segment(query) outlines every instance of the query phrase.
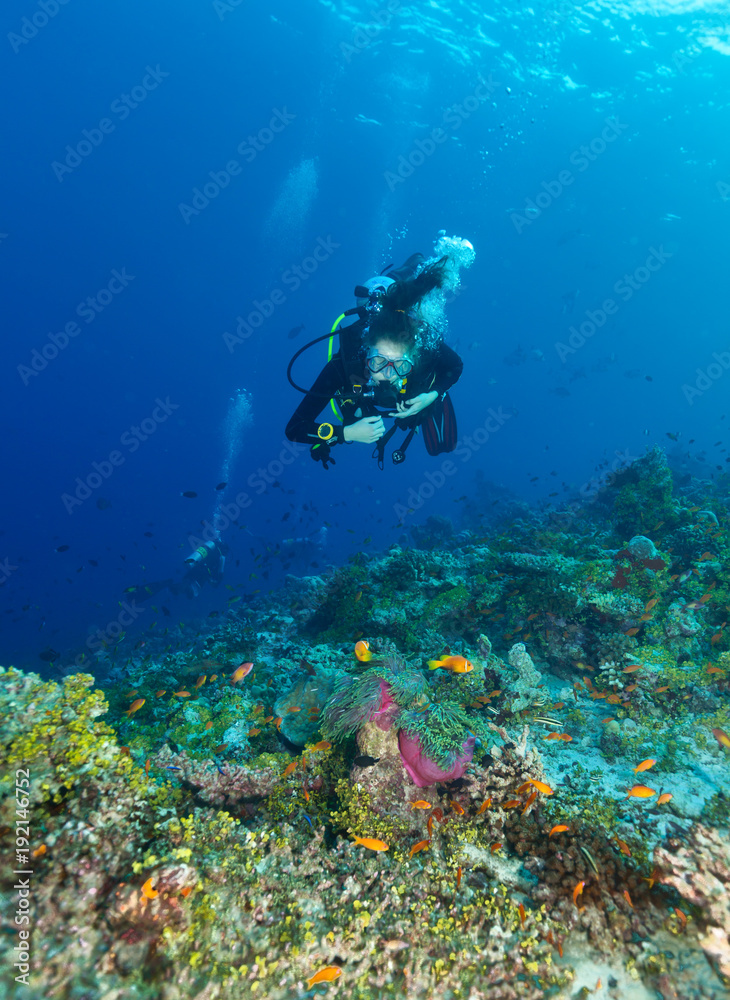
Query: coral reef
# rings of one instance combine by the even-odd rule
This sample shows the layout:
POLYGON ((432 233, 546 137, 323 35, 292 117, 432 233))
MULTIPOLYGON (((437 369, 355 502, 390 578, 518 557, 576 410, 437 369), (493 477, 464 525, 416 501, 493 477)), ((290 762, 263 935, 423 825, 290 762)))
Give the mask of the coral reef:
POLYGON ((666 844, 655 848, 654 857, 658 880, 663 884, 672 886, 697 915, 697 932, 700 945, 730 988, 730 843, 727 829, 722 834, 697 823, 680 840, 671 837, 666 844))
MULTIPOLYGON (((663 453, 657 449, 616 474, 583 511, 536 509, 507 497, 508 523, 490 514, 488 533, 473 502, 461 526, 435 516, 386 553, 354 556, 349 563, 231 608, 186 640, 182 628, 112 661, 108 656, 98 677, 71 673, 60 684, 16 669, 0 670, 0 746, 7 766, 0 781, 0 842, 19 870, 30 872, 27 906, 8 867, 1 889, 28 918, 27 931, 3 917, 1 993, 23 1000, 153 1000, 289 1000, 332 992, 355 1000, 407 996, 413 1000, 537 1000, 590 995, 602 974, 607 996, 721 999, 730 981, 729 837, 730 669, 728 507, 707 485, 691 481, 677 490, 663 453), (338 980, 308 990, 307 981, 325 965, 341 971, 338 980), (19 978, 13 978, 13 949, 19 943, 19 978)), ((477 479, 477 498, 503 495, 477 479)))
POLYGON ((542 678, 541 674, 536 670, 532 659, 523 643, 517 643, 509 650, 508 657, 509 665, 517 671, 518 676, 517 681, 510 685, 516 696, 511 703, 512 712, 518 712, 534 703, 536 699, 542 700, 538 688, 542 678))

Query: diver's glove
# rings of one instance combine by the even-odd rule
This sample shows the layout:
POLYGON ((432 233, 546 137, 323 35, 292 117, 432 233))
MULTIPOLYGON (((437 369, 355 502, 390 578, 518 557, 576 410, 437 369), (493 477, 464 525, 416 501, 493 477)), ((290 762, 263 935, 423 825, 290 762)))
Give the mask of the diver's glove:
POLYGON ((318 443, 313 446, 310 451, 311 456, 315 462, 322 462, 324 469, 328 469, 328 463, 336 464, 335 459, 330 455, 331 450, 329 445, 322 443, 318 443))

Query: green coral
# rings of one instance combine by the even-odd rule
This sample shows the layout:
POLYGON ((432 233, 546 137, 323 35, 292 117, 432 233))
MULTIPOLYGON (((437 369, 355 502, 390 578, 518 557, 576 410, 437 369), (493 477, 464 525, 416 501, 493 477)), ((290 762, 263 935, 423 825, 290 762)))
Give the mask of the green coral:
MULTIPOLYGON (((346 779, 338 780, 335 791, 339 807, 330 812, 330 818, 336 829, 343 830, 350 835, 365 838, 376 838, 393 845, 408 832, 408 825, 395 819, 389 819, 378 813, 373 807, 371 796, 363 787, 346 779)), ((395 854, 400 853, 396 849, 395 854)))
POLYGON ((28 728, 11 738, 5 749, 8 765, 19 764, 27 766, 41 760, 50 764, 52 775, 47 774, 44 784, 58 803, 61 791, 68 792, 82 775, 100 776, 111 764, 126 770, 130 767, 124 760, 120 762, 113 729, 105 723, 97 721, 98 717, 106 713, 109 708, 102 692, 92 689, 94 678, 84 673, 68 676, 62 685, 52 682, 36 682, 29 692, 30 700, 26 708, 28 728))
POLYGON ((353 735, 379 711, 383 698, 383 683, 387 684, 393 699, 400 705, 422 704, 426 697, 427 683, 422 673, 409 665, 406 661, 394 654, 373 661, 365 671, 357 675, 345 675, 339 679, 322 715, 321 731, 329 739, 342 740, 353 735))
POLYGON ((678 506, 673 499, 673 479, 664 451, 656 445, 649 453, 618 473, 608 488, 615 492, 613 515, 618 533, 624 540, 641 533, 659 522, 671 523, 677 520, 678 506), (651 512, 652 525, 645 525, 645 512, 651 512))
POLYGON ((470 731, 474 729, 475 722, 461 705, 453 701, 440 703, 432 702, 425 711, 404 710, 399 714, 396 724, 410 736, 419 739, 423 751, 441 767, 448 768, 453 764, 457 756, 463 752, 463 745, 470 731))
POLYGON ((382 679, 378 673, 369 671, 359 677, 345 676, 338 681, 322 715, 321 731, 328 739, 343 740, 355 734, 372 716, 379 709, 382 698, 382 679))
POLYGON ((464 584, 452 586, 438 594, 425 605, 422 614, 423 620, 427 621, 438 627, 439 623, 453 621, 459 618, 466 610, 471 599, 471 594, 464 584))

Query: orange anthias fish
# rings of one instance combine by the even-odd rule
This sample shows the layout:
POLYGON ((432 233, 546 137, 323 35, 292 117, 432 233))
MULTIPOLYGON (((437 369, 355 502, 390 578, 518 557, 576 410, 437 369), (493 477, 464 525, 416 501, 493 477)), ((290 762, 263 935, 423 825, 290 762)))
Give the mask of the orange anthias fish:
POLYGON ((178 697, 183 698, 191 697, 191 693, 186 690, 181 690, 177 692, 174 692, 174 697, 178 697))
POLYGON ((293 761, 283 770, 281 777, 287 777, 294 772, 297 766, 298 761, 293 761))
POLYGON ((631 897, 628 890, 624 889, 622 893, 625 899, 629 906, 633 909, 634 907, 631 897))
POLYGON ((635 672, 643 668, 641 664, 633 664, 624 668, 622 672, 626 674, 635 672))
POLYGON ((450 804, 453 810, 459 815, 465 815, 465 810, 459 803, 454 800, 450 800, 450 804))
POLYGON ((584 880, 580 880, 576 885, 573 890, 573 899, 574 905, 578 906, 577 900, 578 896, 582 894, 585 884, 586 884, 584 880))
POLYGON ((418 800, 411 803, 411 808, 416 809, 430 809, 432 804, 424 800, 418 800))
POLYGON ((531 785, 538 791, 544 794, 549 795, 554 794, 552 788, 548 785, 543 782, 533 779, 529 779, 528 782, 531 785))
POLYGON ((648 759, 643 761, 633 769, 634 773, 638 773, 649 769, 656 764, 656 759, 648 759))
POLYGON ((208 676, 202 673, 197 679, 195 683, 195 688, 198 689, 204 684, 208 676))
POLYGON ((337 966, 327 966, 320 969, 309 978, 307 982, 308 989, 311 989, 313 985, 320 983, 331 982, 339 978, 342 974, 342 969, 337 966))
POLYGON ((430 845, 430 840, 426 839, 416 843, 410 849, 409 854, 409 858, 411 858, 417 853, 424 850, 428 849, 430 845))
POLYGON ((569 826, 562 824, 556 825, 550 830, 549 837, 551 837, 555 834, 569 831, 569 826))
POLYGON ((662 793, 659 797, 657 801, 657 805, 665 804, 670 801, 674 796, 670 793, 662 793))
POLYGON ((526 918, 526 913, 524 905, 520 902, 518 909, 521 925, 524 929, 526 918))
POLYGON ((369 643, 364 640, 360 640, 355 645, 354 651, 357 659, 362 662, 367 662, 371 659, 373 655, 369 650, 369 643))
POLYGON ((307 748, 311 751, 324 751, 328 750, 332 748, 332 743, 328 741, 323 740, 307 748))
POLYGON ((521 815, 525 816, 525 814, 536 799, 538 793, 535 789, 528 798, 522 811, 521 815))
POLYGON ((153 888, 153 879, 150 877, 143 885, 141 888, 143 895, 150 900, 156 898, 159 894, 159 892, 153 888))
POLYGON ((719 728, 713 728, 712 732, 719 744, 727 748, 730 748, 730 736, 723 730, 719 728))
POLYGON ((627 798, 629 797, 646 798, 651 797, 656 794, 656 791, 649 788, 643 785, 635 785, 627 792, 627 798))
POLYGON ((433 670, 441 668, 449 670, 455 673, 466 673, 473 670, 473 665, 464 656, 456 656, 441 657, 439 660, 428 660, 429 669, 433 670))
POLYGON ((247 676, 253 668, 253 662, 244 662, 238 666, 231 676, 231 684, 237 684, 247 676))
POLYGON ((491 805, 491 796, 482 804, 476 814, 479 815, 486 811, 491 805))
POLYGON ((139 698, 134 701, 130 707, 125 713, 130 719, 131 716, 142 708, 146 701, 147 700, 143 698, 139 698))
POLYGON ((365 847, 370 850, 377 851, 386 851, 389 849, 389 845, 380 839, 372 838, 362 838, 355 835, 354 838, 355 843, 365 847))

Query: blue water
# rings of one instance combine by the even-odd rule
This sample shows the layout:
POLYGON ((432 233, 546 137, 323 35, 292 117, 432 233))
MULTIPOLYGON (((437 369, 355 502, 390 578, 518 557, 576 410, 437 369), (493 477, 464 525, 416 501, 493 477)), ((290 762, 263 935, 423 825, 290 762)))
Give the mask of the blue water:
MULTIPOLYGON (((223 534, 230 548, 225 585, 193 601, 165 596, 168 618, 146 607, 128 631, 133 639, 182 619, 192 629, 234 595, 265 591, 283 580, 282 540, 307 538, 328 522, 327 547, 297 545, 289 572, 314 573, 359 551, 381 551, 434 514, 451 517, 457 528, 489 522, 493 483, 532 504, 557 503, 591 495, 600 476, 658 443, 669 450, 675 469, 725 480, 725 402, 730 382, 713 354, 730 363, 727 327, 727 236, 730 207, 729 39, 720 4, 540 3, 525 13, 500 4, 315 2, 156 4, 48 0, 46 5, 10 0, 3 9, 3 132, 2 290, 3 505, 0 663, 49 671, 39 654, 51 647, 60 663, 75 663, 90 634, 117 621, 127 587, 178 573, 193 536, 216 511, 218 482, 231 477, 223 502, 249 501, 223 534), (353 285, 420 250, 428 255, 440 229, 472 240, 478 255, 449 311, 449 341, 465 359, 464 375, 453 391, 462 445, 446 475, 416 439, 403 466, 378 470, 366 446, 340 448, 329 470, 285 448, 284 427, 299 399, 284 377, 290 354, 352 305, 353 285), (232 440, 226 414, 237 390, 250 393, 252 421, 232 440), (261 324, 237 344, 223 338, 252 315, 261 324), (78 483, 97 471, 89 496, 74 504, 78 483)), ((295 368, 300 384, 315 377, 327 350, 319 344, 295 368)))

